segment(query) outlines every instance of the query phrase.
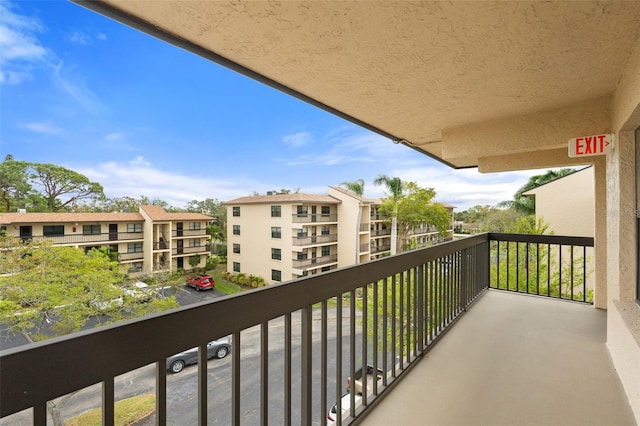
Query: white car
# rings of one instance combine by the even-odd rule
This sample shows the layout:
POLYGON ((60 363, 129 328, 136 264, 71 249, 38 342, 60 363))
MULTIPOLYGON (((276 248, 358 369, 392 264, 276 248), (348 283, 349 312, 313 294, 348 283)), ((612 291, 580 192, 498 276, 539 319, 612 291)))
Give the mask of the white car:
MULTIPOLYGON (((344 423, 345 419, 350 416, 351 393, 346 393, 341 399, 341 422, 344 423)), ((337 414, 337 403, 329 410, 327 417, 327 426, 332 426, 336 424, 337 414)), ((355 407, 358 408, 360 404, 362 398, 360 394, 355 394, 355 407)))

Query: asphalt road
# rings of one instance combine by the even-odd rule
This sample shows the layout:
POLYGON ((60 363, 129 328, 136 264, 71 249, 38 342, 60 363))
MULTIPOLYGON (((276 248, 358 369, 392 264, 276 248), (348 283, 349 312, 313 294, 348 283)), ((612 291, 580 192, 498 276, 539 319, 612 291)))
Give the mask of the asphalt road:
MULTIPOLYGON (((260 327, 253 327, 241 333, 240 351, 241 355, 241 424, 260 425, 260 327)), ((181 373, 167 375, 167 398, 168 424, 179 426, 197 424, 197 365, 185 367, 181 373)), ((269 322, 269 397, 268 424, 283 424, 285 410, 284 391, 284 320, 276 319, 269 322)), ((208 425, 231 425, 231 355, 225 358, 208 360, 207 368, 208 398, 208 425)), ((116 378, 115 383, 116 400, 155 391, 154 366, 149 365, 116 378)), ((101 385, 96 385, 55 401, 65 418, 69 418, 101 405, 101 385)), ((300 417, 300 319, 298 315, 292 315, 292 384, 291 403, 293 424, 302 424, 300 417)), ((320 336, 320 323, 314 320, 313 333, 313 407, 312 414, 314 425, 325 424, 320 417, 319 370, 320 336)), ((335 335, 334 318, 328 320, 328 389, 327 410, 334 404, 336 397, 335 335)), ((345 310, 343 314, 343 370, 348 365, 349 339, 345 310)), ((31 425, 29 415, 16 415, 0 421, 0 425, 31 425)), ((344 371, 340 379, 340 397, 344 392, 344 384, 349 372, 344 371)), ((153 425, 155 420, 153 415, 136 425, 141 426, 153 425)), ((232 351, 238 351, 238 345, 234 343, 232 351)))

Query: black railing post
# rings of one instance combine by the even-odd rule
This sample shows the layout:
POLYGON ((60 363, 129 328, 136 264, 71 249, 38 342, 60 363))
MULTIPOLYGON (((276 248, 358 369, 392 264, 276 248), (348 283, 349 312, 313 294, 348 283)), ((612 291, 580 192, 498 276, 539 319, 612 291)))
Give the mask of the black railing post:
POLYGON ((461 262, 460 267, 461 273, 460 277, 461 277, 460 291, 459 304, 463 311, 466 311, 467 306, 468 302, 467 297, 467 287, 469 284, 468 280, 469 276, 469 261, 468 263, 469 250, 464 250, 461 257, 461 262))
POLYGON ((301 423, 309 425, 312 424, 312 335, 312 306, 309 305, 302 309, 302 322, 301 361, 301 423))

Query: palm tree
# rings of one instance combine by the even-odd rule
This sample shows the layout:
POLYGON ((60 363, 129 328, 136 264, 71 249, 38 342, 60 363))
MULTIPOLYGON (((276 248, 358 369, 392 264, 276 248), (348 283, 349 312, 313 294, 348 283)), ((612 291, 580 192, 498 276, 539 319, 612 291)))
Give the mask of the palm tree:
POLYGON ((350 181, 344 182, 343 181, 340 185, 345 187, 345 188, 359 196, 363 196, 364 191, 365 181, 361 178, 355 181, 349 182, 350 181))
POLYGON ((403 192, 403 183, 401 179, 397 177, 391 178, 385 175, 379 175, 374 181, 375 186, 384 185, 391 197, 393 209, 391 231, 391 255, 396 255, 397 239, 397 224, 398 202, 403 192))
POLYGON ((532 176, 516 193, 513 200, 509 200, 498 203, 498 207, 512 208, 517 212, 529 215, 535 214, 535 198, 524 196, 523 193, 542 185, 550 182, 559 178, 575 172, 575 169, 569 168, 562 168, 564 169, 552 170, 548 170, 545 174, 532 176))

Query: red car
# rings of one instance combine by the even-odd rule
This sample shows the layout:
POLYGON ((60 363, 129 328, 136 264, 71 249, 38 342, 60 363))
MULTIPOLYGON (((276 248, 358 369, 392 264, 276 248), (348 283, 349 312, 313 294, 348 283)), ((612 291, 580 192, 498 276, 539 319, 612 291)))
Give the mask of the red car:
POLYGON ((188 285, 196 289, 197 291, 209 289, 213 289, 215 285, 215 281, 211 276, 207 275, 197 275, 187 279, 187 285, 188 285))

